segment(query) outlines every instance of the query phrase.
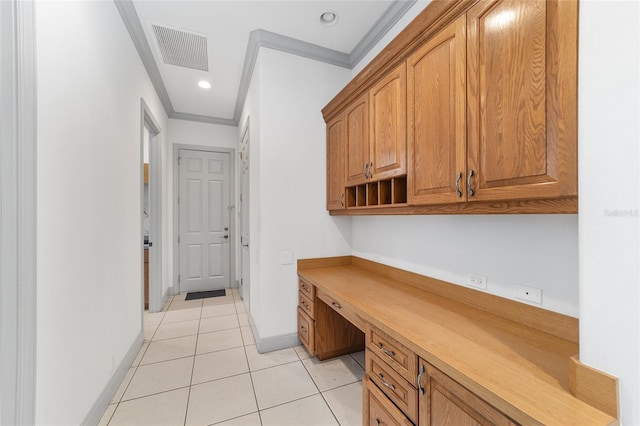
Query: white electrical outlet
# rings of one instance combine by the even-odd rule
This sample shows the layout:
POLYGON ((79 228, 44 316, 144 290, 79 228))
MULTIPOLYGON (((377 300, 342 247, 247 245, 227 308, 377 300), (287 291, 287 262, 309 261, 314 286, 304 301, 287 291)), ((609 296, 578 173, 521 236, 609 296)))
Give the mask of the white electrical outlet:
POLYGON ((542 290, 537 288, 530 287, 518 285, 514 285, 515 298, 538 304, 542 304, 542 290))
POLYGON ((289 251, 282 251, 280 255, 281 263, 282 265, 293 264, 293 253, 289 251))
POLYGON ((468 280, 467 282, 468 286, 478 289, 486 290, 487 288, 487 277, 478 275, 474 275, 470 274, 468 276, 468 280))

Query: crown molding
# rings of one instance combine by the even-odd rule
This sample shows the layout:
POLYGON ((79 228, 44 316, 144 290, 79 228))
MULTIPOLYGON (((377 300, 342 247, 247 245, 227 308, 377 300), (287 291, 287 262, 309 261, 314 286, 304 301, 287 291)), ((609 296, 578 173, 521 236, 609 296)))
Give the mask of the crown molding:
POLYGON ((248 43, 235 105, 233 118, 225 118, 179 112, 174 110, 156 62, 132 0, 113 0, 129 33, 153 85, 169 118, 232 126, 237 126, 244 106, 250 82, 260 48, 264 47, 346 68, 351 69, 375 46, 390 29, 413 5, 418 0, 395 0, 383 15, 349 54, 310 43, 261 29, 251 31, 248 43))
POLYGON ((139 55, 166 113, 170 117, 174 112, 174 110, 169 96, 163 81, 158 67, 153 56, 151 48, 148 42, 133 3, 131 0, 113 0, 129 33, 139 55))
POLYGON ((179 112, 175 112, 168 117, 172 119, 177 119, 198 122, 230 126, 237 126, 238 122, 233 119, 222 118, 210 116, 179 112))

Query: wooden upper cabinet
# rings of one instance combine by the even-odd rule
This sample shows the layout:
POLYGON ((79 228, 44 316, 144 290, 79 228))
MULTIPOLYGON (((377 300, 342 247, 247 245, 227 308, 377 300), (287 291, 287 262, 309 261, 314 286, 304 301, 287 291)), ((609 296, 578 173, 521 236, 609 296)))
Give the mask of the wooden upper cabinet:
POLYGON ((467 201, 505 200, 550 198, 577 195, 577 139, 576 131, 577 93, 576 89, 577 57, 577 2, 558 0, 484 0, 472 7, 467 14, 468 178, 471 183, 467 201))
POLYGON ((466 166, 466 21, 463 15, 424 44, 407 60, 408 82, 408 182, 408 203, 413 204, 436 204, 462 202, 466 200, 465 184, 466 166))
POLYGON ((368 93, 365 93, 345 109, 344 116, 346 135, 346 159, 345 163, 346 167, 346 186, 355 185, 366 182, 367 178, 365 174, 366 166, 369 162, 369 102, 368 93))
POLYGON ((406 174, 406 64, 402 64, 384 77, 374 86, 369 90, 370 116, 370 152, 369 179, 374 180, 385 179, 406 174))
POLYGON ((344 120, 342 114, 327 123, 327 210, 340 210, 345 208, 345 175, 344 148, 345 142, 344 127, 344 120))

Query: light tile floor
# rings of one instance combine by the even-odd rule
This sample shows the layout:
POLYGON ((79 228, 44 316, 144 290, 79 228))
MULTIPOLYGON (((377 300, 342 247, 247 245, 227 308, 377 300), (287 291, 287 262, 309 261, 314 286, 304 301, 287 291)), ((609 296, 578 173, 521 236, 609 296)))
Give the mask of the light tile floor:
POLYGON ((362 397, 361 378, 364 373, 364 353, 361 352, 321 362, 311 357, 302 346, 261 354, 257 352, 244 304, 235 288, 222 297, 190 301, 184 301, 184 294, 171 297, 161 313, 145 313, 145 342, 100 422, 101 425, 231 425, 245 426, 324 425, 358 426, 362 424, 362 397))

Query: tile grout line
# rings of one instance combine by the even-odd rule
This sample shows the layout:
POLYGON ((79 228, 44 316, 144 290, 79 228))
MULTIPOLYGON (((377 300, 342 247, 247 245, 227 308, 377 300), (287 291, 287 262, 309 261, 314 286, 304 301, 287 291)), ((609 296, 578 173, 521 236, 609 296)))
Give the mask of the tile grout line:
POLYGON ((187 422, 190 400, 191 392, 193 384, 193 376, 195 368, 195 363, 197 352, 198 342, 200 333, 200 329, 202 318, 202 311, 204 303, 202 301, 200 308, 200 314, 198 320, 198 328, 196 336, 196 341, 194 347, 194 351, 193 358, 191 375, 189 383, 187 398, 184 416, 184 420, 183 425, 186 426, 187 422))
MULTIPOLYGON (((140 360, 137 365, 128 367, 135 369, 121 395, 115 403, 108 405, 115 405, 114 409, 106 423, 107 426, 111 423, 120 405, 123 401, 124 396, 134 377, 150 345, 151 340, 149 340, 146 347, 141 355, 140 360)), ((165 310, 161 310, 162 315, 160 321, 156 327, 160 327, 159 326, 164 318, 165 310)), ((145 327, 144 320, 144 312, 143 315, 143 332, 145 327)), ((143 344, 141 348, 144 347, 145 341, 143 339, 143 344)), ((167 306, 168 307, 172 301, 170 301, 167 306)), ((155 330, 154 333, 155 336, 155 330)))
POLYGON ((318 391, 325 404, 330 411, 336 422, 339 426, 341 425, 336 415, 328 402, 317 384, 313 378, 313 376, 309 371, 309 370, 303 361, 301 359, 301 363, 307 372, 307 373, 311 379, 318 391))
MULTIPOLYGON (((252 371, 251 372, 251 367, 248 360, 248 356, 247 352, 246 347, 247 346, 244 341, 244 337, 241 331, 241 335, 243 342, 243 348, 247 365, 249 376, 251 383, 253 393, 260 424, 261 425, 263 424, 260 407, 257 398, 257 394, 255 388, 252 371)), ((238 315, 237 308, 234 301, 234 307, 236 311, 236 316, 238 315)), ((238 322, 239 324, 239 317, 238 322)), ((234 298, 235 301, 235 295, 234 298)))

